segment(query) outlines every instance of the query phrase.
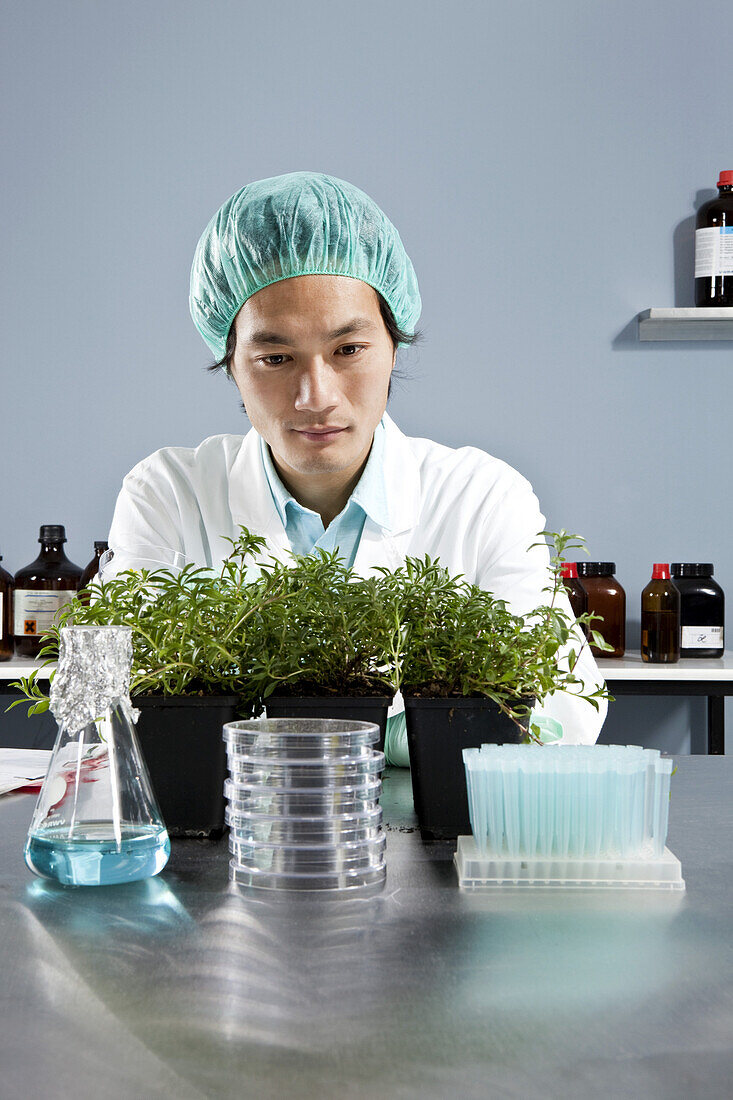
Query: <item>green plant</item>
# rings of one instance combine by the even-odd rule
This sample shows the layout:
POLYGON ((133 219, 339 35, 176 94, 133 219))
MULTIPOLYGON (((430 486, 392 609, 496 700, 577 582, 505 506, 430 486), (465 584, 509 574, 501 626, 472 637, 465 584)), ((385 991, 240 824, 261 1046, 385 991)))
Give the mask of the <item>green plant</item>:
MULTIPOLYGON (((550 561, 553 583, 542 590, 551 593, 551 600, 522 617, 509 612, 506 602, 460 576, 451 576, 438 560, 410 558, 396 571, 381 570, 384 596, 391 609, 391 626, 388 639, 388 661, 393 673, 393 687, 406 694, 427 697, 469 696, 490 698, 522 728, 523 739, 538 740, 540 730, 534 724, 526 734, 521 724, 532 708, 521 700, 540 699, 551 692, 583 685, 574 671, 586 639, 575 649, 570 638, 574 629, 601 617, 586 613, 574 619, 555 603, 563 585, 560 568, 563 554, 570 547, 583 546, 583 538, 563 532, 538 532, 551 538, 555 549, 550 561), (568 644, 567 665, 563 667, 560 650, 568 644)), ((598 709, 600 698, 611 698, 604 686, 586 694, 576 694, 598 709)), ((592 641, 602 649, 611 649, 596 631, 591 631, 592 641)))
MULTIPOLYGON (((179 574, 168 570, 127 570, 91 586, 89 603, 74 598, 59 613, 57 625, 43 639, 44 668, 58 657, 61 626, 99 623, 131 626, 133 651, 130 691, 134 694, 235 694, 240 696, 242 717, 258 714, 264 700, 273 692, 323 695, 371 695, 395 692, 425 696, 483 696, 491 699, 518 724, 531 710, 523 701, 583 684, 573 673, 585 641, 576 649, 570 640, 573 629, 600 617, 586 614, 574 620, 555 604, 563 585, 560 570, 562 555, 569 547, 584 544, 579 536, 543 531, 553 542, 551 600, 523 617, 510 613, 505 602, 461 577, 451 576, 438 560, 409 558, 395 571, 380 567, 370 578, 359 577, 339 560, 336 552, 261 561, 265 540, 243 528, 220 572, 188 565, 179 574), (565 666, 559 651, 570 643, 565 666)), ((31 715, 48 709, 48 699, 38 685, 43 669, 12 684, 25 695, 8 708, 25 702, 31 715)), ((598 708, 600 698, 611 698, 603 687, 579 697, 598 708)), ((610 649, 597 632, 591 631, 592 641, 602 649, 610 649)))
POLYGON ((389 624, 388 607, 385 603, 383 590, 376 577, 361 578, 339 560, 337 552, 319 550, 314 556, 295 556, 293 563, 274 561, 262 567, 262 576, 269 587, 287 594, 287 598, 268 604, 258 616, 258 645, 250 667, 250 675, 264 699, 273 693, 324 696, 354 696, 391 694, 391 675, 388 667, 382 664, 389 624))
POLYGON ((89 586, 89 602, 74 598, 59 611, 56 625, 44 635, 40 655, 46 658, 41 669, 12 684, 25 694, 6 709, 26 702, 29 715, 47 711, 50 701, 37 684, 45 669, 58 659, 61 627, 72 625, 127 625, 131 627, 133 656, 130 685, 132 694, 194 695, 233 694, 240 695, 242 717, 260 712, 258 686, 248 673, 252 652, 257 646, 259 616, 267 606, 288 597, 279 574, 274 572, 249 579, 254 557, 262 551, 266 541, 242 528, 238 540, 229 539, 233 552, 225 559, 220 572, 188 564, 179 574, 170 570, 126 570, 89 586))

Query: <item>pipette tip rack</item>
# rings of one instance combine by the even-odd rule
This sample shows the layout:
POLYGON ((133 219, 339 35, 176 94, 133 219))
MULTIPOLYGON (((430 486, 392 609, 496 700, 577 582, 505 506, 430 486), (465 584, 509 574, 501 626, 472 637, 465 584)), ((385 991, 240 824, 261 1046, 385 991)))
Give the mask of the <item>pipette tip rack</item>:
POLYGON ((685 889, 680 862, 666 846, 672 760, 656 751, 634 746, 578 746, 484 745, 479 749, 463 749, 472 835, 459 837, 454 859, 461 888, 472 889, 501 886, 573 888, 628 888, 679 891, 685 889))

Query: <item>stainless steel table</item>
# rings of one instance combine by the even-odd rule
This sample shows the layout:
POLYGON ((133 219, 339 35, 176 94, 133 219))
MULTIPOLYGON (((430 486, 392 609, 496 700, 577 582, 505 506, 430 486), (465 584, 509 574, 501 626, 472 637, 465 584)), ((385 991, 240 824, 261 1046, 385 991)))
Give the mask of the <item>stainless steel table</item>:
POLYGON ((383 796, 388 832, 388 882, 381 896, 343 901, 294 895, 264 896, 228 885, 226 842, 175 841, 170 863, 158 878, 122 887, 66 889, 37 880, 24 868, 22 846, 35 802, 29 794, 0 799, 0 1096, 5 1100, 40 1096, 103 1100, 198 1100, 215 1097, 520 1098, 724 1098, 733 1095, 733 759, 682 756, 672 786, 669 845, 682 862, 687 894, 520 891, 469 894, 458 891, 449 848, 423 846, 414 828, 408 772, 387 771, 383 796))

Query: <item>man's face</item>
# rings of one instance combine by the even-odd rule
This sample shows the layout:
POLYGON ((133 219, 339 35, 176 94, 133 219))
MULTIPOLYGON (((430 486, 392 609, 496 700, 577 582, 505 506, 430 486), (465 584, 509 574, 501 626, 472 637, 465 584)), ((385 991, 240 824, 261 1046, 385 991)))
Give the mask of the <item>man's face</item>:
POLYGON ((259 291, 242 306, 235 319, 236 343, 231 372, 252 425, 265 440, 282 470, 300 475, 351 475, 363 462, 369 450, 373 434, 385 410, 389 381, 396 353, 380 312, 377 294, 371 286, 359 280, 339 275, 304 275, 282 280, 259 291), (354 323, 363 326, 337 336, 333 333, 354 323))

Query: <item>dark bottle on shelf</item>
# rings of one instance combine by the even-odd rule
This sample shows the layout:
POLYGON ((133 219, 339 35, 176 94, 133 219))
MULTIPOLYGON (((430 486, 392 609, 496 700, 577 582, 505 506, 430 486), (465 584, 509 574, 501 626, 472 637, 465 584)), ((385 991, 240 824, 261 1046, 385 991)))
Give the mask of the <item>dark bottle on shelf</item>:
POLYGON ((722 657, 724 653, 724 591, 713 578, 714 567, 712 563, 672 563, 671 572, 674 583, 680 592, 680 657, 703 658, 722 657))
POLYGON ((39 539, 41 550, 37 559, 17 572, 15 576, 14 609, 14 631, 17 656, 37 657, 41 647, 41 637, 51 626, 60 607, 74 596, 79 586, 82 570, 67 558, 62 545, 66 541, 64 525, 43 525, 40 529, 39 539))
MULTIPOLYGON (((587 593, 578 579, 577 568, 577 563, 562 561, 561 566, 561 578, 567 593, 573 614, 576 618, 588 611, 587 593)), ((588 638, 588 631, 587 624, 582 624, 583 634, 588 638)))
POLYGON ((626 592, 614 576, 616 566, 614 562, 577 562, 576 566, 579 580, 587 594, 587 611, 603 617, 603 621, 596 620, 591 621, 589 629, 600 634, 606 643, 613 646, 613 650, 604 651, 590 643, 590 649, 595 656, 607 658, 620 658, 624 656, 625 646, 626 592))
POLYGON ((703 204, 697 212, 695 239, 695 306, 733 306, 733 171, 721 171, 718 182, 718 196, 703 204))
POLYGON ((641 656, 644 661, 655 663, 670 663, 678 661, 680 657, 680 593, 670 576, 669 564, 665 563, 654 563, 653 568, 652 579, 642 591, 641 598, 641 656))
MULTIPOLYGON (((13 591, 14 583, 12 575, 0 566, 0 662, 13 658, 14 647, 13 624, 13 591)), ((0 555, 0 561, 2 561, 2 555, 0 555)))
POLYGON ((107 541, 95 540, 94 545, 94 556, 85 568, 82 573, 79 586, 78 598, 83 604, 88 604, 89 600, 89 593, 84 591, 89 583, 96 577, 99 569, 99 563, 101 555, 108 549, 107 541))

